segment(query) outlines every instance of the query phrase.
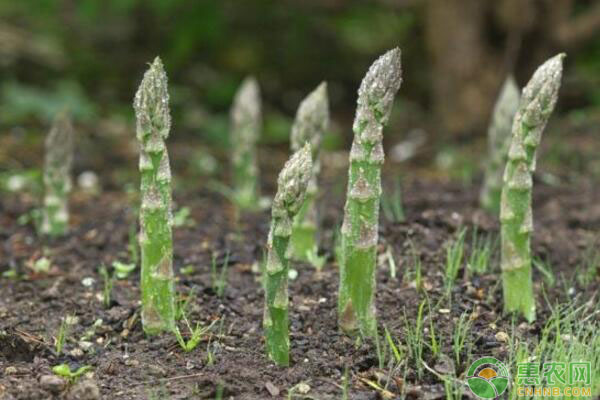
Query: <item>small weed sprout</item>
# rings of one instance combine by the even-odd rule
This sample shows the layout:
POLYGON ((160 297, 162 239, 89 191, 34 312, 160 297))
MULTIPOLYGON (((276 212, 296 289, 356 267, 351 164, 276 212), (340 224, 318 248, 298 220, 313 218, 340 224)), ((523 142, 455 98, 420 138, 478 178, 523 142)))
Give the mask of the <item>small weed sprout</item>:
POLYGON ((381 345, 381 341, 378 333, 374 336, 375 348, 376 352, 379 366, 380 369, 384 369, 387 356, 387 346, 383 347, 381 345))
POLYGON ((453 242, 448 245, 446 253, 446 259, 444 279, 444 284, 446 289, 446 293, 449 295, 456 280, 463 262, 465 238, 466 234, 466 228, 461 228, 458 233, 457 237, 453 242))
POLYGON ((387 194, 384 192, 381 199, 381 209, 385 218, 390 222, 395 223, 399 223, 404 222, 406 218, 403 205, 401 181, 399 177, 395 182, 394 190, 392 194, 387 194))
POLYGON ((148 335, 175 330, 175 301, 174 274, 172 264, 173 249, 172 238, 171 179, 168 153, 165 141, 169 134, 171 123, 167 77, 161 60, 157 56, 146 72, 135 97, 134 106, 137 122, 136 129, 140 147, 139 169, 141 174, 140 194, 141 198, 140 217, 140 231, 139 238, 141 255, 142 326, 148 335))
POLYGON ((423 351, 424 347, 423 328, 423 312, 426 304, 426 300, 423 300, 418 309, 417 318, 415 323, 410 322, 406 313, 406 311, 404 312, 405 332, 406 342, 409 352, 410 357, 416 366, 417 374, 420 379, 423 372, 423 351))
POLYGON ((103 290, 102 297, 105 308, 109 308, 111 303, 112 291, 113 287, 114 279, 112 275, 108 270, 105 265, 101 265, 99 269, 99 273, 103 280, 103 290))
POLYGON ((215 390, 215 400, 221 400, 223 399, 224 387, 223 383, 219 382, 215 390))
POLYGON ((186 314, 192 301, 196 298, 195 288, 193 288, 187 296, 181 295, 176 304, 176 310, 175 319, 178 321, 182 319, 186 314))
POLYGON ((216 255, 214 253, 212 257, 211 267, 211 271, 212 289, 216 293, 218 297, 222 297, 227 284, 227 274, 229 263, 229 252, 226 252, 221 268, 220 272, 218 272, 217 261, 216 255))
POLYGON ((456 365, 457 369, 460 365, 461 360, 460 358, 461 352, 465 350, 465 344, 468 337, 469 331, 470 333, 471 322, 469 317, 466 313, 462 313, 457 321, 453 331, 452 342, 452 347, 455 358, 456 365))
POLYGON ((184 312, 183 315, 183 319, 191 335, 188 341, 185 340, 179 329, 174 329, 175 336, 180 346, 185 352, 189 352, 193 351, 204 337, 206 333, 210 331, 214 325, 218 320, 214 320, 211 324, 206 327, 203 327, 197 322, 194 328, 192 328, 184 312))
POLYGON ((76 371, 72 371, 69 365, 65 363, 66 364, 60 364, 52 367, 52 372, 57 375, 66 378, 70 383, 74 383, 78 378, 88 371, 92 369, 92 367, 87 365, 79 367, 76 371))
POLYGON ((548 261, 546 261, 539 257, 533 257, 532 261, 533 265, 542 275, 544 280, 549 287, 553 287, 556 283, 556 278, 553 272, 552 267, 548 261))
POLYGON ((111 265, 114 271, 114 274, 116 278, 121 280, 126 278, 135 270, 136 266, 134 263, 125 263, 118 261, 114 261, 111 265))
POLYGON ((182 207, 174 213, 173 218, 173 227, 189 227, 194 225, 195 223, 194 219, 191 216, 191 211, 189 207, 182 207))
POLYGON ((267 245, 267 261, 265 267, 265 305, 263 323, 267 353, 271 359, 280 365, 289 366, 288 295, 289 244, 292 231, 292 221, 304 202, 305 192, 312 173, 312 156, 310 144, 306 143, 304 147, 293 155, 286 163, 278 178, 278 189, 272 205, 272 220, 267 245))
POLYGON ((211 339, 210 337, 207 344, 206 353, 206 364, 210 366, 214 364, 214 360, 215 358, 212 349, 211 343, 211 339))
POLYGON ((231 110, 231 122, 230 141, 232 152, 233 198, 236 205, 242 209, 259 209, 260 198, 259 177, 256 144, 260 136, 262 122, 261 111, 261 102, 259 85, 255 78, 249 76, 242 83, 235 96, 231 110))
POLYGON ((431 306, 427 298, 429 312, 428 316, 429 322, 430 346, 429 346, 433 356, 436 358, 439 356, 441 349, 442 344, 441 341, 441 336, 439 339, 436 334, 434 322, 434 318, 432 317, 432 313, 431 306))
POLYGON ((396 270, 397 270, 396 266, 396 262, 395 262, 391 246, 388 246, 386 251, 385 256, 388 262, 390 274, 390 278, 395 279, 396 277, 396 270))
POLYGON ((532 200, 533 173, 536 165, 536 150, 541 141, 542 133, 557 101, 562 74, 564 54, 560 54, 547 61, 537 69, 523 91, 518 110, 513 123, 511 143, 503 179, 500 216, 501 226, 501 262, 505 311, 521 313, 530 323, 535 319, 535 303, 532 284, 530 239, 533 231, 532 200))
POLYGON ((41 233, 50 236, 60 236, 66 234, 69 222, 68 197, 72 187, 72 179, 71 172, 74 149, 74 134, 69 115, 65 112, 58 114, 47 137, 45 142, 44 181, 45 190, 41 233))
POLYGON ((41 257, 34 262, 32 266, 33 271, 37 274, 47 274, 49 271, 52 263, 51 262, 47 257, 41 257))
POLYGON ((382 131, 388 120, 396 93, 401 86, 401 53, 398 47, 384 54, 372 64, 360 85, 358 93, 357 108, 353 127, 354 137, 349 159, 350 163, 344 219, 341 231, 342 235, 342 247, 340 267, 340 280, 338 300, 338 322, 341 329, 350 334, 358 333, 366 337, 374 337, 376 333, 375 299, 377 250, 381 185, 381 168, 384 162, 383 139, 382 131))
POLYGON ((394 360, 397 365, 401 364, 404 360, 405 356, 402 347, 394 341, 388 329, 384 326, 385 339, 389 347, 394 358, 394 360))
POLYGON ((347 366, 345 366, 344 369, 344 373, 342 379, 342 400, 349 400, 349 389, 348 391, 349 385, 349 370, 347 366))
POLYGON ((467 270, 474 275, 482 275, 488 272, 493 259, 494 254, 497 247, 497 242, 493 240, 491 236, 484 236, 478 232, 477 228, 474 228, 472 232, 472 236, 469 256, 467 259, 467 270))
POLYGON ((585 288, 595 281, 597 281, 600 276, 600 251, 598 248, 598 241, 594 241, 588 246, 584 252, 582 261, 579 264, 577 268, 576 278, 580 286, 585 288))
POLYGON ((485 165, 485 172, 483 184, 480 196, 480 202, 482 207, 497 216, 500 209, 500 200, 502 188, 502 179, 503 169, 506 164, 508 157, 508 152, 511 140, 511 129, 513 120, 519 106, 520 94, 519 89, 513 77, 509 76, 505 81, 502 87, 498 98, 494 107, 491 123, 488 130, 488 156, 485 165))
POLYGON ((300 150, 306 143, 310 143, 312 151, 313 171, 306 193, 303 205, 294 219, 290 244, 293 259, 312 263, 319 270, 323 264, 319 259, 317 238, 319 223, 316 202, 318 194, 318 177, 320 170, 320 155, 321 141, 329 126, 329 111, 327 91, 327 86, 324 81, 302 101, 297 111, 290 138, 291 150, 295 152, 300 150))
POLYGON ((55 350, 57 355, 61 354, 64 348, 71 325, 75 323, 75 316, 65 316, 61 321, 58 332, 55 339, 55 350))
POLYGON ((410 250, 410 255, 412 259, 412 270, 409 266, 403 276, 403 281, 408 284, 414 287, 417 292, 422 292, 423 288, 422 264, 421 257, 412 240, 409 240, 410 250))
POLYGON ((139 246, 137 234, 137 224, 134 220, 130 224, 128 235, 128 246, 127 246, 130 257, 130 262, 134 267, 138 265, 139 261, 139 246))

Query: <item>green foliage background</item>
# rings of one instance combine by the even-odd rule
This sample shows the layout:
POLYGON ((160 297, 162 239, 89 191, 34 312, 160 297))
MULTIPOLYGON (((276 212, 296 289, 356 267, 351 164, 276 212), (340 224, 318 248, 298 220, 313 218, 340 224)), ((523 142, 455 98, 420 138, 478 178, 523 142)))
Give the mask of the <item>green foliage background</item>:
MULTIPOLYGON (((51 117, 67 106, 78 120, 104 136, 124 129, 132 123, 131 100, 146 66, 157 54, 162 57, 169 75, 174 125, 177 137, 200 133, 208 145, 227 146, 228 109, 236 87, 247 74, 254 74, 259 79, 266 105, 263 144, 286 144, 292 119, 299 101, 322 80, 328 80, 334 123, 325 144, 331 148, 349 144, 352 136, 350 129, 358 84, 371 62, 388 48, 400 46, 403 52, 404 83, 391 120, 389 137, 400 140, 409 128, 432 119, 432 63, 427 50, 425 1, 295 0, 37 0, 35 1, 0 1, 0 134, 16 127, 35 128, 36 135, 43 134, 51 117)), ((573 90, 564 92, 558 113, 575 108, 580 118, 586 118, 591 110, 597 114, 600 107, 600 38, 595 38, 569 53, 567 86, 573 90)), ((585 13, 592 2, 578 0, 578 13, 585 13)), ((527 78, 532 72, 528 68, 522 75, 527 78)))

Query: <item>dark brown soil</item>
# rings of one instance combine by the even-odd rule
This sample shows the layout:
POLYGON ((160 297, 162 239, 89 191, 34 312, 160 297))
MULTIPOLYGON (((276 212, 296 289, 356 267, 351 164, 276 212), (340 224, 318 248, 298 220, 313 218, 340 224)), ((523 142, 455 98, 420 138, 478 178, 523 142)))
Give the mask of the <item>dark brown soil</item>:
MULTIPOLYGON (((72 206, 72 231, 64 240, 42 241, 30 225, 19 225, 16 219, 36 205, 28 196, 3 196, 0 205, 0 273, 14 267, 23 278, 17 279, 0 278, 0 399, 80 398, 72 386, 55 395, 39 382, 54 365, 65 362, 74 368, 84 365, 93 366, 93 378, 105 399, 215 399, 219 385, 223 390, 223 399, 252 399, 287 398, 288 390, 303 381, 311 389, 303 396, 296 392, 293 398, 341 399, 345 368, 349 378, 349 399, 379 399, 383 393, 368 386, 365 381, 380 382, 397 399, 402 391, 410 398, 445 399, 443 382, 428 370, 419 378, 413 360, 407 358, 403 369, 381 369, 374 344, 359 344, 338 332, 336 321, 337 269, 331 252, 336 227, 340 223, 345 178, 342 171, 329 180, 324 216, 323 252, 330 257, 321 275, 306 265, 297 265, 299 277, 290 283, 292 367, 276 368, 264 355, 261 332, 263 293, 253 264, 261 259, 268 228, 268 213, 243 216, 239 226, 233 225, 234 212, 218 194, 202 191, 175 195, 179 205, 190 206, 196 225, 174 230, 176 271, 191 264, 195 273, 188 275, 179 274, 178 291, 185 297, 193 293, 188 312, 188 320, 206 325, 218 321, 195 350, 184 354, 171 334, 146 339, 140 325, 138 273, 115 283, 109 309, 100 302, 103 284, 98 265, 128 260, 127 242, 130 223, 133 217, 123 194, 104 192, 99 198, 75 194, 72 206), (221 264, 227 252, 230 260, 227 284, 222 299, 212 290, 210 266, 213 253, 221 264), (55 355, 54 341, 63 317, 74 315, 78 320, 68 333, 64 354, 55 355), (44 254, 53 262, 49 274, 35 274, 29 266, 44 254), (103 321, 87 341, 93 343, 87 350, 80 349, 81 338, 99 318, 103 321), (90 276, 94 283, 87 288, 81 282, 90 276)), ((435 359, 426 345, 424 359, 429 367, 441 372, 454 367, 458 377, 468 368, 466 349, 460 365, 452 365, 451 332, 463 311, 472 315, 473 325, 467 340, 473 344, 471 359, 489 355, 505 360, 509 346, 498 338, 498 332, 512 333, 512 318, 503 315, 497 262, 488 275, 469 277, 462 268, 450 302, 443 300, 443 269, 447 242, 453 239, 460 226, 476 227, 483 233, 498 234, 498 223, 477 208, 477 188, 429 180, 425 183, 405 182, 403 191, 407 223, 389 223, 382 215, 380 255, 390 248, 397 265, 396 279, 390 277, 389 263, 382 256, 378 276, 377 304, 380 327, 386 326, 399 343, 406 343, 406 325, 414 326, 418 308, 425 296, 417 292, 408 270, 413 271, 412 242, 423 262, 424 286, 432 308, 425 311, 425 327, 431 319, 442 338, 442 353, 449 356, 435 359)), ((581 181, 572 187, 551 187, 539 182, 535 190, 535 224, 534 252, 552 265, 557 276, 564 275, 569 282, 587 244, 600 229, 600 188, 581 181)), ((539 308, 538 321, 530 326, 517 319, 515 328, 524 340, 536 340, 549 310, 541 294, 543 281, 536 271, 535 280, 539 308)), ((576 287, 567 295, 562 284, 545 288, 549 298, 567 300, 569 295, 590 299, 598 288, 598 280, 586 289, 576 287)))

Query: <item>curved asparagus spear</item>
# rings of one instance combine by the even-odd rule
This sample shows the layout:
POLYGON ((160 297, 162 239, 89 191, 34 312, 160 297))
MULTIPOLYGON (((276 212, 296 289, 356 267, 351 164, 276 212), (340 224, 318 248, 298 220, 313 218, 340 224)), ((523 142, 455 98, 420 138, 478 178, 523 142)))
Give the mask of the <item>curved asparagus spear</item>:
POLYGON ((288 267, 289 263, 288 246, 292 229, 293 218, 297 214, 303 203, 309 179, 312 173, 312 159, 310 146, 307 142, 304 147, 293 155, 286 163, 278 178, 278 189, 272 205, 272 219, 267 246, 267 259, 265 279, 265 304, 263 324, 266 340, 267 355, 278 364, 285 366, 289 365, 288 305, 288 267))
POLYGON ((72 187, 71 169, 73 160, 74 144, 74 131, 69 116, 66 111, 57 115, 47 136, 45 142, 44 179, 45 192, 41 232, 46 235, 57 236, 65 234, 68 230, 69 215, 68 210, 68 197, 72 187))
POLYGON ((497 215, 500 209, 500 200, 502 188, 502 181, 503 171, 508 158, 508 151, 511 140, 511 129, 513 120, 519 106, 520 94, 519 90, 513 77, 509 76, 504 83, 497 101, 494 108, 492 119, 488 132, 488 158, 486 162, 484 181, 480 196, 481 207, 497 215))
POLYGON ((504 307, 507 312, 521 312, 529 322, 535 320, 535 303, 532 287, 530 237, 533 230, 532 211, 532 175, 535 169, 537 148, 541 140, 542 133, 557 100, 562 74, 564 54, 560 54, 547 61, 537 69, 522 93, 519 109, 514 119, 512 139, 508 155, 508 160, 503 178, 504 182, 502 193, 500 214, 502 247, 501 252, 501 262, 503 281, 504 307))
POLYGON ((363 336, 375 336, 376 326, 374 297, 375 295, 376 249, 378 238, 378 227, 379 205, 381 190, 380 174, 384 158, 382 130, 389 117, 395 95, 401 84, 401 50, 396 48, 386 53, 373 63, 362 82, 358 92, 357 110, 353 126, 354 136, 350 157, 349 178, 343 225, 341 230, 342 238, 342 259, 340 263, 340 282, 338 303, 339 325, 345 332, 352 333, 358 329, 363 336))
POLYGON ((318 177, 320 170, 319 156, 322 138, 329 126, 329 110, 327 92, 327 84, 323 82, 304 99, 299 106, 291 132, 291 150, 295 152, 301 149, 307 142, 311 144, 313 164, 313 172, 307 188, 305 202, 294 220, 290 245, 293 259, 311 262, 317 254, 318 246, 316 238, 319 226, 316 205, 316 201, 318 190, 318 177))
POLYGON ((139 169, 141 174, 141 183, 140 232, 139 237, 141 253, 142 320, 144 331, 148 334, 155 334, 164 331, 171 331, 175 328, 174 277, 172 265, 172 221, 171 198, 171 176, 168 155, 165 140, 169 134, 171 124, 167 78, 161 59, 157 57, 146 72, 134 99, 134 105, 137 121, 137 138, 140 143, 139 169))
POLYGON ((259 183, 259 175, 256 150, 256 144, 260 136, 261 122, 261 103, 259 86, 255 78, 249 76, 242 83, 235 96, 231 111, 231 136, 233 183, 235 201, 238 206, 244 209, 255 209, 259 207, 260 192, 259 183))

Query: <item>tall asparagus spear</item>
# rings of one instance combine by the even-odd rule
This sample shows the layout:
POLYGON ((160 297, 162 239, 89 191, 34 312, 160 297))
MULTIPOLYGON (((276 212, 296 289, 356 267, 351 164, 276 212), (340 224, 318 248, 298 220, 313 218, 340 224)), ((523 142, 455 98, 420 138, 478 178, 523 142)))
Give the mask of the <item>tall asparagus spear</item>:
POLYGON ((288 271, 289 261, 288 246, 292 229, 292 220, 301 207, 305 197, 307 187, 312 171, 312 160, 310 144, 306 143, 304 147, 293 155, 286 163, 278 178, 278 189, 272 205, 272 218, 267 247, 267 258, 265 280, 265 304, 263 326, 266 339, 266 347, 268 356, 278 364, 285 366, 289 365, 288 303, 288 271))
POLYGON ((497 215, 500 209, 500 200, 502 188, 502 177, 504 168, 508 158, 508 151, 511 140, 511 129, 513 120, 518 108, 520 96, 519 90, 512 76, 509 76, 504 83, 494 109, 491 123, 488 130, 488 159, 486 160, 484 181, 480 196, 480 201, 483 208, 497 215))
POLYGON ((261 103, 259 86, 255 78, 249 76, 242 83, 235 96, 231 111, 231 137, 232 153, 233 187, 236 204, 242 209, 254 209, 259 208, 260 194, 258 162, 257 164, 256 144, 260 136, 261 123, 261 103))
POLYGON ((329 126, 329 111, 326 82, 323 82, 302 101, 297 111, 291 134, 291 148, 294 152, 300 150, 307 142, 311 143, 313 163, 313 172, 307 188, 305 201, 294 220, 290 245, 294 260, 309 261, 314 260, 318 249, 316 237, 319 225, 317 211, 315 204, 318 192, 318 175, 320 171, 320 165, 319 156, 322 138, 329 126))
POLYGON ((514 118, 512 137, 504 177, 504 183, 502 191, 500 216, 501 224, 501 261, 505 310, 509 312, 518 312, 524 315, 527 320, 531 321, 535 320, 535 303, 532 287, 530 236, 533 231, 532 208, 532 177, 536 163, 536 151, 541 139, 542 133, 557 100, 562 74, 564 54, 561 53, 550 59, 537 69, 523 91, 518 112, 514 118))
POLYGON ((71 169, 73 160, 74 144, 74 131, 68 113, 64 112, 57 115, 45 140, 45 152, 44 181, 45 191, 41 234, 56 236, 64 235, 68 230, 69 215, 68 210, 68 197, 72 187, 71 169))
POLYGON ((144 331, 148 334, 156 334, 162 331, 172 331, 175 327, 175 294, 172 261, 173 250, 172 241, 171 178, 168 154, 165 141, 169 134, 171 123, 166 73, 160 58, 156 57, 146 72, 135 96, 134 105, 137 121, 137 137, 140 143, 139 169, 141 174, 140 240, 141 256, 142 320, 144 331))
POLYGON ((401 49, 395 48, 386 53, 373 63, 363 80, 358 92, 357 110, 353 126, 354 138, 350 154, 349 178, 343 225, 341 230, 342 238, 342 259, 340 263, 340 281, 338 302, 339 324, 344 331, 351 333, 358 331, 364 336, 374 336, 376 332, 375 299, 376 248, 378 239, 379 207, 381 191, 380 173, 384 158, 382 130, 390 115, 394 98, 401 84, 401 49))

